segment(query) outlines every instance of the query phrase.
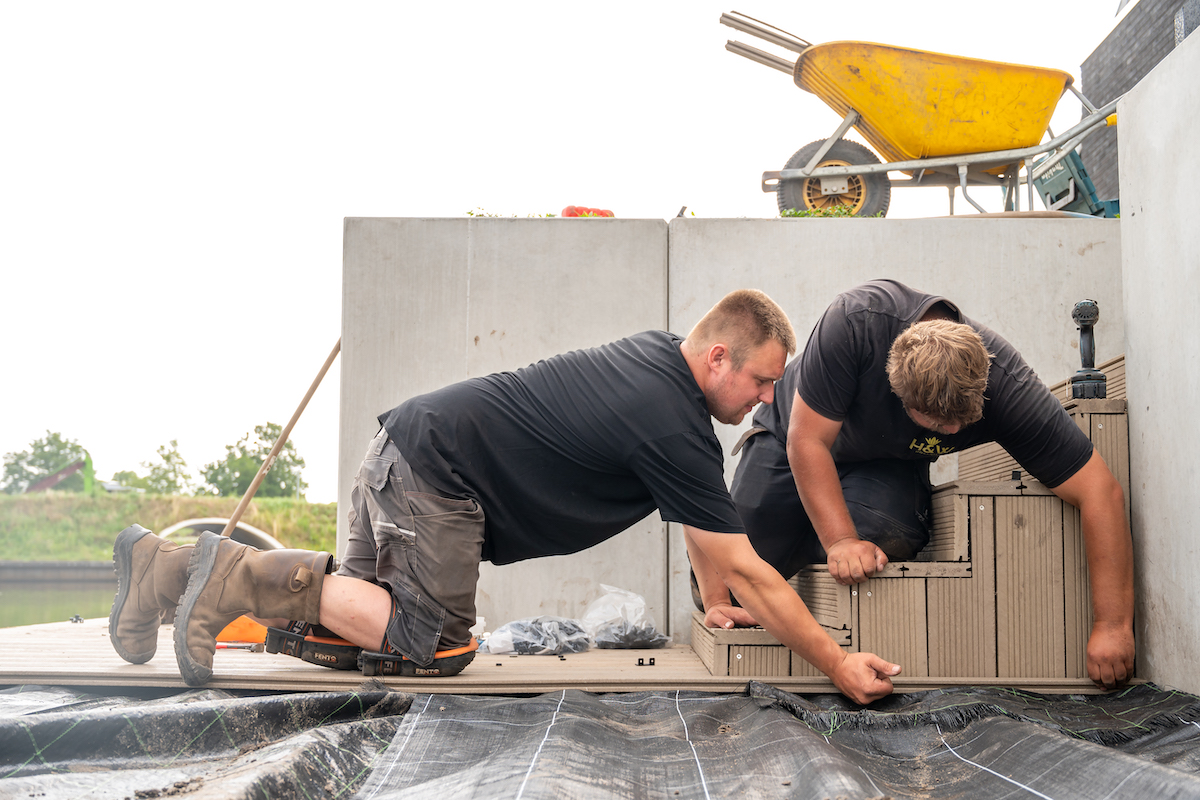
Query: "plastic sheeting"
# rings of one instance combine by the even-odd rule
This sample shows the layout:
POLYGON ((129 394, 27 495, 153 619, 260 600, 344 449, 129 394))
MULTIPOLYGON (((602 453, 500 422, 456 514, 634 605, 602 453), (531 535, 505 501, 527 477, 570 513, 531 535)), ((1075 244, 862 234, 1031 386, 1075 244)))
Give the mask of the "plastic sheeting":
POLYGON ((1200 798, 1200 697, 1145 685, 1107 696, 1050 696, 1000 689, 955 689, 894 696, 863 710, 835 695, 797 696, 753 682, 744 693, 656 692, 600 695, 570 690, 529 697, 406 695, 367 684, 358 692, 235 697, 218 691, 193 691, 154 700, 89 696, 50 687, 24 687, 0 692, 0 797, 221 797, 492 798, 713 798, 736 797, 857 798, 1200 798))
POLYGON ((157 797, 224 798, 349 797, 369 773, 379 753, 387 749, 413 697, 388 691, 288 694, 241 698, 213 690, 190 691, 150 701, 127 697, 96 697, 61 688, 25 686, 0 692, 0 798, 152 798, 157 797))

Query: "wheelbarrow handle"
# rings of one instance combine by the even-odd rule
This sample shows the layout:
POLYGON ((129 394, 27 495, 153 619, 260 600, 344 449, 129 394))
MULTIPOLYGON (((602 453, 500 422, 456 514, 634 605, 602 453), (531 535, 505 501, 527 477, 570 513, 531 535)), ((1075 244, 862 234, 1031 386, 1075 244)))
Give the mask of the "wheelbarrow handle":
POLYGON ((794 52, 801 53, 811 45, 811 43, 775 27, 735 11, 721 14, 720 23, 727 26, 752 35, 794 52))
POLYGON ((782 57, 766 52, 740 42, 729 40, 724 49, 748 59, 785 73, 791 77, 794 73, 795 63, 782 57))

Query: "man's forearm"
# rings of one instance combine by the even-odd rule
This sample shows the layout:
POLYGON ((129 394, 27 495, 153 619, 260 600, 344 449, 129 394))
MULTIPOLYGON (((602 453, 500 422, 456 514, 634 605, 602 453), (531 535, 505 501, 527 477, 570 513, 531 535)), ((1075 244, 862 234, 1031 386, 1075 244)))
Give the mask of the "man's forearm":
POLYGON ((1095 624, 1131 626, 1133 621, 1134 595, 1132 544, 1123 504, 1110 500, 1102 504, 1086 503, 1080 508, 1082 529, 1085 543, 1091 587, 1093 613, 1095 624))
POLYGON ((828 551, 833 544, 844 539, 857 539, 858 536, 846 505, 840 482, 831 452, 819 441, 799 439, 788 441, 787 453, 793 477, 806 512, 824 548, 828 551))
POLYGON ((743 580, 738 576, 733 578, 733 589, 742 605, 753 614, 760 625, 786 646, 830 677, 845 657, 845 653, 817 621, 797 593, 782 579, 764 584, 755 581, 743 580))
POLYGON ((684 534, 686 546, 692 571, 696 578, 705 612, 716 605, 731 603, 731 596, 728 588, 705 553, 685 530, 684 534))

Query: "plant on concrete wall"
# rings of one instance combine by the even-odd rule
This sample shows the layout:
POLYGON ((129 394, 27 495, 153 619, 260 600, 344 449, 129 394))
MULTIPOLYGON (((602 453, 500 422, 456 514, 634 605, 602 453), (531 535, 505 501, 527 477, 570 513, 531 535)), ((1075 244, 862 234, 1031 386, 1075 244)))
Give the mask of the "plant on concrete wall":
MULTIPOLYGON (((465 212, 466 216, 475 217, 502 217, 503 215, 487 211, 477 206, 476 208, 465 212)), ((552 213, 544 214, 527 214, 525 218, 554 218, 556 215, 552 213)), ((512 217, 516 218, 519 216, 513 213, 512 217)))
MULTIPOLYGON (((779 213, 781 218, 808 218, 813 217, 836 218, 845 218, 856 217, 850 207, 843 205, 834 205, 824 208, 802 209, 785 209, 779 213)), ((883 218, 882 212, 866 217, 857 218, 883 218)))

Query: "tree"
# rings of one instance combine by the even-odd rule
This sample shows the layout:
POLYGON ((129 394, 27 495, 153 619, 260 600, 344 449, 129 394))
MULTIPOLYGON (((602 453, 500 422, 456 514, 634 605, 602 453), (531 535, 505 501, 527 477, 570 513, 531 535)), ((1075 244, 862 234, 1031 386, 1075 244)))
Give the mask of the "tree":
MULTIPOLYGON (((199 493, 227 496, 243 496, 282 432, 282 426, 269 422, 264 426, 255 426, 253 442, 248 432, 234 445, 227 445, 225 459, 207 465, 200 471, 207 485, 201 488, 199 493)), ((306 465, 290 441, 285 444, 257 490, 256 495, 266 497, 302 497, 308 485, 302 480, 301 469, 306 465)))
MULTIPOLYGON (((74 440, 65 439, 62 434, 46 430, 46 436, 31 443, 31 450, 4 454, 4 484, 0 488, 7 494, 22 494, 30 485, 76 462, 87 458, 88 452, 74 440)), ((60 491, 82 492, 84 488, 84 477, 79 471, 52 487, 60 491)))
POLYGON ((171 440, 169 444, 160 446, 157 451, 159 462, 142 462, 141 466, 149 471, 145 478, 132 471, 123 471, 114 473, 112 480, 124 487, 136 488, 152 493, 166 495, 186 494, 191 488, 191 477, 187 471, 187 464, 178 450, 177 440, 171 440))
POLYGON ((147 482, 146 478, 139 477, 134 471, 121 471, 113 473, 112 482, 124 487, 128 487, 147 490, 147 482))
POLYGON ((171 440, 169 444, 160 446, 157 451, 159 462, 142 462, 142 466, 150 470, 142 487, 150 492, 164 495, 183 494, 190 490, 191 478, 187 470, 187 464, 178 450, 177 440, 171 440))

